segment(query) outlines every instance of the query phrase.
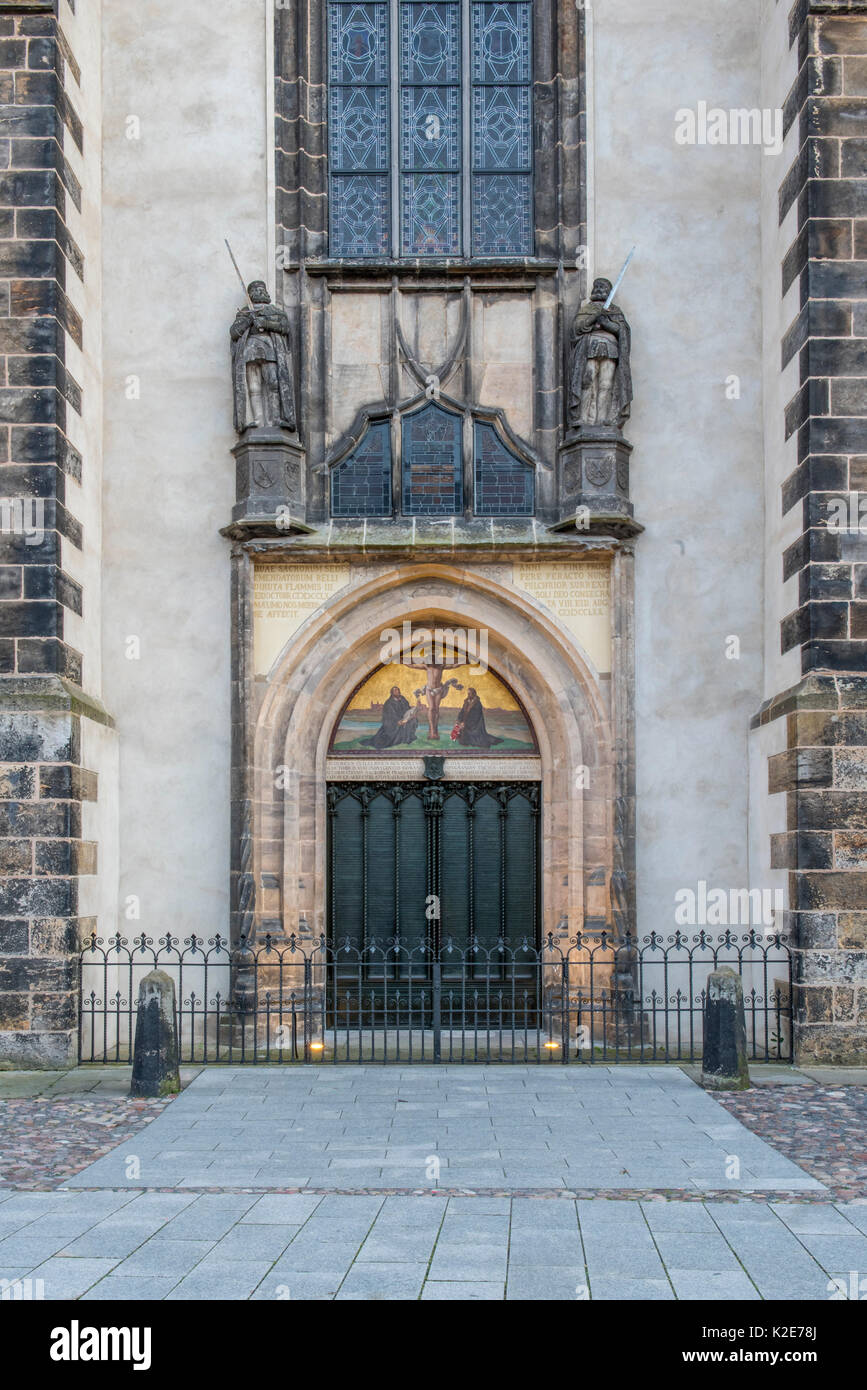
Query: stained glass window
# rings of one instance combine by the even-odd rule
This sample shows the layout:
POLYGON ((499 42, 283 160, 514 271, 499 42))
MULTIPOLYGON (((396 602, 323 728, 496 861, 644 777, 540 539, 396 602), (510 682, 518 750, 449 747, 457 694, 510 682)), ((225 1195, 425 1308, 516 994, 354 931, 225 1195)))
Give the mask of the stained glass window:
POLYGON ((333 0, 329 4, 329 126, 331 251, 337 257, 525 256, 533 253, 532 166, 532 0, 377 0, 373 3, 333 0))
POLYGON ((472 5, 472 113, 473 119, 472 254, 495 256, 532 253, 531 5, 527 3, 476 3, 472 5))
POLYGON ((329 132, 331 253, 341 257, 369 257, 390 254, 390 201, 389 192, 390 140, 389 3, 343 3, 329 4, 329 132))
POLYGON ((400 3, 400 94, 401 116, 400 172, 401 190, 401 254, 405 256, 456 255, 461 253, 460 184, 461 156, 461 3, 400 3))
POLYGON ((474 511, 477 516, 521 516, 532 515, 534 510, 534 469, 515 455, 504 443, 490 424, 476 421, 474 428, 474 511))
POLYGON ((388 421, 371 424, 358 447, 341 463, 331 471, 331 512, 333 516, 346 518, 359 517, 389 516, 392 512, 392 490, 391 483, 392 467, 390 425, 388 421))
POLYGON ((454 516, 463 512, 462 465, 462 421, 460 417, 432 404, 403 418, 401 441, 402 465, 402 510, 405 515, 454 516))
MULTIPOLYGON (((463 513, 462 417, 432 403, 401 418, 402 513, 407 516, 459 516, 463 513)), ((331 515, 337 518, 385 517, 393 515, 391 421, 381 420, 370 423, 359 445, 331 471, 331 515)), ((504 442, 492 424, 476 419, 473 423, 473 512, 480 517, 533 516, 535 505, 535 473, 532 465, 524 461, 504 442)))

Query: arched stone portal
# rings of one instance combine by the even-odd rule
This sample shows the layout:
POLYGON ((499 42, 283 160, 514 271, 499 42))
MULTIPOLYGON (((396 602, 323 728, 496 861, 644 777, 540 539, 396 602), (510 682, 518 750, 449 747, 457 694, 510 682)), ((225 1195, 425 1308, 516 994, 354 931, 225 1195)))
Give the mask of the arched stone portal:
MULTIPOLYGON (((613 927, 611 884, 625 858, 623 816, 617 815, 611 679, 598 673, 571 633, 531 598, 480 573, 452 565, 421 563, 382 571, 341 591, 299 626, 257 687, 248 675, 247 796, 237 801, 236 832, 239 836, 236 928, 239 934, 319 936, 325 932, 326 831, 329 742, 333 727, 362 674, 380 663, 382 632, 402 625, 477 628, 487 631, 489 668, 515 692, 536 734, 539 750, 538 773, 541 784, 541 921, 543 933, 565 938, 585 929, 613 927)), ((462 776, 457 760, 447 759, 445 778, 462 776)))

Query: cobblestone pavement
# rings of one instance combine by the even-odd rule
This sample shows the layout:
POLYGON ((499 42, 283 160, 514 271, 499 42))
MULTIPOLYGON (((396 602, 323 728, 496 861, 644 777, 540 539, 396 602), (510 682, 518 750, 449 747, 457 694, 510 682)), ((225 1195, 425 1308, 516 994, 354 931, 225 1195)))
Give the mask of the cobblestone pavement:
POLYGON ((46 1299, 360 1299, 364 1300, 815 1299, 857 1295, 867 1269, 867 1195, 864 1191, 864 1091, 807 1084, 767 1087, 724 1098, 722 1107, 675 1067, 574 1069, 452 1068, 399 1071, 350 1067, 285 1071, 217 1068, 201 1072, 182 1096, 169 1101, 124 1101, 127 1075, 75 1072, 44 1088, 41 1097, 0 1103, 0 1277, 46 1299))
POLYGON ((747 1092, 721 1094, 717 1098, 729 1113, 828 1187, 837 1200, 844 1201, 867 1196, 867 1088, 855 1086, 806 1085, 755 1088, 747 1092))
POLYGON ((0 1101, 0 1191, 7 1189, 45 1190, 53 1188, 143 1129, 167 1105, 165 1100, 128 1101, 89 1096, 85 1099, 35 1097, 0 1101))
MULTIPOLYGON (((77 1068, 70 1071, 0 1072, 0 1189, 50 1190, 138 1132, 170 1102, 165 1099, 129 1100, 130 1067, 77 1068)), ((191 1081, 201 1068, 183 1068, 182 1080, 191 1081)))

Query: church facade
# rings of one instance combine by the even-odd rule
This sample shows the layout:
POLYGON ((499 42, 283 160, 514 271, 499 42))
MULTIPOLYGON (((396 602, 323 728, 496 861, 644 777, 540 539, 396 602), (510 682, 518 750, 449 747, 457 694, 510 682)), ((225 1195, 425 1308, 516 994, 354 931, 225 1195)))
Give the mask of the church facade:
POLYGON ((783 934, 793 951, 793 1043, 798 1060, 856 1061, 867 1036, 867 170, 867 4, 853 0, 697 0, 687 11, 664 0, 238 0, 182 7, 37 0, 0 6, 3 399, 5 463, 0 648, 0 1066, 55 1066, 75 1058, 80 1007, 79 949, 93 936, 353 944, 434 932, 459 948, 708 934, 783 934))

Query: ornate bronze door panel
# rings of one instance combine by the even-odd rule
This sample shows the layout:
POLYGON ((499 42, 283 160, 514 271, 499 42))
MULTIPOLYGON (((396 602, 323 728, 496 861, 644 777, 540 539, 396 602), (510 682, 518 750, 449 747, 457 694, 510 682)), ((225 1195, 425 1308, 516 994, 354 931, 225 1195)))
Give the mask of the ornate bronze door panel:
POLYGON ((535 997, 538 970, 535 966, 539 941, 539 785, 535 783, 428 783, 330 784, 328 791, 329 845, 328 898, 330 1009, 363 1014, 365 1022, 383 1023, 394 1008, 402 1026, 416 1018, 423 1027, 434 1004, 434 987, 442 990, 443 1020, 456 1022, 470 1009, 479 1012, 479 994, 499 982, 498 1008, 514 1014, 518 997, 526 1010, 528 987, 535 997))

